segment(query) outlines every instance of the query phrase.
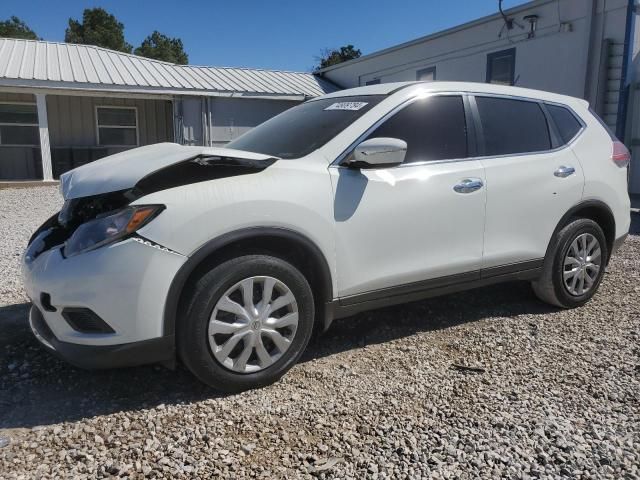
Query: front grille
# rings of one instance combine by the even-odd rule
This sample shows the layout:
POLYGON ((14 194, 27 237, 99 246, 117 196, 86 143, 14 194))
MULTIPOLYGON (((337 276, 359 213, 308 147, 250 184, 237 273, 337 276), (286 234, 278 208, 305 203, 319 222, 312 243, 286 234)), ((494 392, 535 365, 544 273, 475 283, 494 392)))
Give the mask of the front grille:
POLYGON ((62 311, 62 315, 70 326, 76 331, 82 333, 97 333, 102 334, 116 332, 103 320, 99 316, 89 309, 85 308, 66 308, 62 311))

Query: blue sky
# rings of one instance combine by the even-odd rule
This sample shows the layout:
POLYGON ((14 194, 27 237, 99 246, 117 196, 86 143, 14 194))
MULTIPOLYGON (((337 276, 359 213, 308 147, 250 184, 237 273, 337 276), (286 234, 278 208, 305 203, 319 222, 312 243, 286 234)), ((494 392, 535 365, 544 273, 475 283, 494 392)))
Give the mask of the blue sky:
MULTIPOLYGON (((365 54, 497 12, 498 0, 398 0, 394 1, 338 0, 311 1, 307 0, 198 0, 114 0, 92 1, 70 0, 0 0, 0 20, 15 15, 23 19, 45 40, 62 41, 69 17, 81 18, 83 8, 100 6, 112 13, 124 24, 127 41, 136 47, 153 30, 182 38, 192 65, 237 66, 307 71, 315 64, 315 57, 326 47, 332 48, 351 43, 365 54)), ((504 0, 505 9, 526 2, 522 0, 504 0)))

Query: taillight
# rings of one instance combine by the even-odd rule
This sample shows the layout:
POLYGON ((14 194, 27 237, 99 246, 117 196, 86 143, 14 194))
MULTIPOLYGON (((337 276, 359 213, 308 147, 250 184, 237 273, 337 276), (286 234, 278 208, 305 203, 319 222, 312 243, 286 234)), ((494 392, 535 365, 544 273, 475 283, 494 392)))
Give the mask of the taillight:
POLYGON ((629 165, 631 157, 630 153, 624 144, 616 139, 613 144, 612 160, 617 166, 621 168, 625 168, 629 165))

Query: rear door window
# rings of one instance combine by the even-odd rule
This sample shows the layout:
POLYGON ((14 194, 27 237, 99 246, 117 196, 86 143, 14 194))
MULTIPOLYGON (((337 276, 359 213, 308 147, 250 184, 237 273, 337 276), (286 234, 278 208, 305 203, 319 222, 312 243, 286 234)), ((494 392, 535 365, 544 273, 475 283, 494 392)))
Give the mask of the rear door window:
POLYGON ((548 125, 544 114, 541 108, 536 102, 492 97, 485 97, 477 96, 476 101, 482 126, 485 148, 485 155, 493 156, 513 154, 532 153, 551 149, 551 143, 548 125))
POLYGON ((369 135, 368 138, 390 137, 404 140, 407 144, 407 152, 404 163, 467 158, 467 137, 464 106, 462 96, 432 96, 427 98, 415 101, 407 106, 387 120, 369 135))
POLYGON ((559 134, 562 140, 563 144, 569 143, 578 133, 582 129, 582 125, 576 118, 572 112, 566 108, 554 105, 546 104, 546 106, 557 128, 559 134))

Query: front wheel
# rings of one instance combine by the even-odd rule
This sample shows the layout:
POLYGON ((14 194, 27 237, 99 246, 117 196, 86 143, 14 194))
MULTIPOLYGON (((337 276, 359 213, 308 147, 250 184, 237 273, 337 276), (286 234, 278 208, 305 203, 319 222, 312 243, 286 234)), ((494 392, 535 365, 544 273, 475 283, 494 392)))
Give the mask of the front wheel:
POLYGON ((600 226, 591 219, 580 218, 572 221, 558 232, 552 241, 543 269, 541 277, 532 283, 534 291, 539 298, 548 303, 564 308, 572 308, 581 306, 591 299, 596 292, 602 280, 607 263, 608 253, 606 239, 600 226))
POLYGON ((227 261, 215 267, 197 280, 186 317, 178 326, 178 350, 180 357, 189 370, 205 383, 220 391, 235 392, 263 386, 275 382, 295 364, 308 344, 313 329, 314 317, 314 303, 311 289, 305 277, 292 265, 282 259, 266 255, 248 255, 227 261))

